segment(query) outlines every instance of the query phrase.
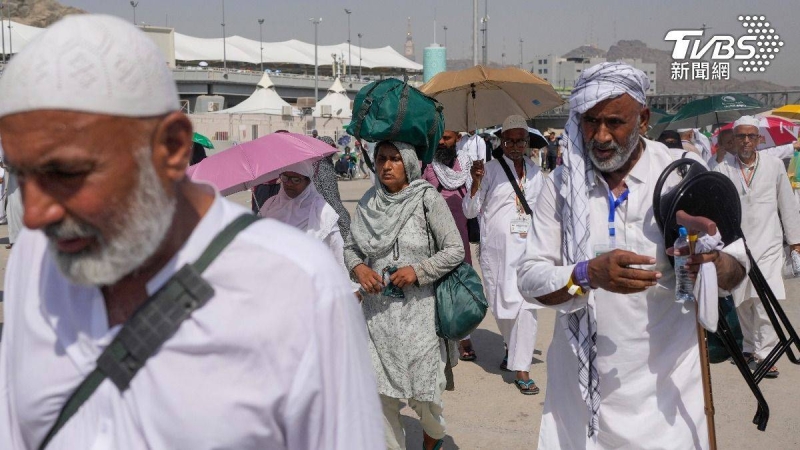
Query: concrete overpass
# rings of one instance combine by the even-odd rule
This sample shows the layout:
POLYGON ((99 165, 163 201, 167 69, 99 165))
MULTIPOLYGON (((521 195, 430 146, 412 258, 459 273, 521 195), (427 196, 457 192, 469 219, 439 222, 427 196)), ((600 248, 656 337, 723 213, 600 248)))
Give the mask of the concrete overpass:
MULTIPOLYGON (((255 91, 257 83, 262 78, 262 73, 258 71, 181 68, 175 68, 173 74, 181 99, 189 102, 189 107, 193 112, 197 97, 201 95, 220 95, 226 97, 225 108, 234 106, 248 97, 255 91)), ((314 91, 315 79, 313 75, 273 73, 269 73, 270 78, 275 85, 277 93, 285 100, 290 103, 296 103, 297 99, 303 97, 314 98, 314 91)), ((349 97, 354 98, 357 92, 373 80, 365 76, 362 80, 354 79, 343 79, 342 84, 345 88, 349 97)), ((325 96, 328 88, 332 85, 334 77, 320 76, 318 85, 320 99, 325 96)))

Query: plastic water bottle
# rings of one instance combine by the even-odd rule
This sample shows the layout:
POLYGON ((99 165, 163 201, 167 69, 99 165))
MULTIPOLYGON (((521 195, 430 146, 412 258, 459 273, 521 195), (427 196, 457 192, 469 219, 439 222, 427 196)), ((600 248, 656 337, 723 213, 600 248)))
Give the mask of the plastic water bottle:
POLYGON ((684 227, 680 227, 679 231, 679 235, 674 244, 674 248, 675 252, 681 254, 674 257, 675 279, 675 291, 676 299, 680 301, 687 301, 694 300, 693 290, 694 290, 693 282, 689 277, 689 271, 685 267, 689 258, 689 249, 688 232, 684 227))

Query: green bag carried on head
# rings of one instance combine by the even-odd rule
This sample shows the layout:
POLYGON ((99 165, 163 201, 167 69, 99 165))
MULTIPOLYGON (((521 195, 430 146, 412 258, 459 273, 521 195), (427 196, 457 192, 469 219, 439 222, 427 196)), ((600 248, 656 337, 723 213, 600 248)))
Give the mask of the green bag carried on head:
POLYGON ((364 139, 371 142, 377 142, 385 140, 393 140, 405 142, 416 147, 418 158, 425 163, 430 163, 444 130, 443 106, 437 101, 401 80, 390 78, 371 83, 360 90, 355 98, 353 108, 353 118, 346 131, 357 139, 364 139))

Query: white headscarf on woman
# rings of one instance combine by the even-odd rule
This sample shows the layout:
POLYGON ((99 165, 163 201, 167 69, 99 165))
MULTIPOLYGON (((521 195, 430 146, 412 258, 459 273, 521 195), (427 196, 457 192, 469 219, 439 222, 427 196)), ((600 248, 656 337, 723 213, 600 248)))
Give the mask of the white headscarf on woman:
MULTIPOLYGON (((259 211, 258 215, 265 218, 271 218, 295 227, 323 241, 337 227, 338 215, 317 190, 312 182, 296 198, 290 198, 282 187, 280 193, 268 199, 259 211)), ((294 172, 311 179, 314 175, 313 161, 304 161, 284 168, 284 172, 294 172)))
POLYGON ((379 151, 382 146, 391 144, 400 151, 409 185, 397 193, 389 193, 380 181, 377 172, 375 186, 366 192, 360 201, 356 209, 355 218, 351 227, 351 234, 354 241, 362 253, 369 257, 378 257, 387 253, 393 246, 401 229, 419 206, 426 190, 434 188, 426 181, 421 179, 421 172, 420 163, 414 147, 407 143, 396 141, 386 141, 378 144, 375 149, 379 151))

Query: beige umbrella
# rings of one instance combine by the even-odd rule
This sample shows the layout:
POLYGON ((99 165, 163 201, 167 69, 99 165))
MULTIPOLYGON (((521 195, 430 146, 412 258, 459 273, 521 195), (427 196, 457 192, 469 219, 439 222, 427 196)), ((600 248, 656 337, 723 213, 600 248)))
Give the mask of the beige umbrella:
POLYGON ((438 74, 421 87, 422 92, 437 99, 444 107, 445 129, 457 131, 469 131, 501 124, 507 116, 514 114, 521 115, 529 119, 564 103, 563 99, 548 82, 524 70, 514 67, 498 69, 490 68, 479 65, 465 70, 443 72, 438 74))

